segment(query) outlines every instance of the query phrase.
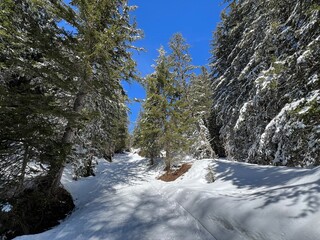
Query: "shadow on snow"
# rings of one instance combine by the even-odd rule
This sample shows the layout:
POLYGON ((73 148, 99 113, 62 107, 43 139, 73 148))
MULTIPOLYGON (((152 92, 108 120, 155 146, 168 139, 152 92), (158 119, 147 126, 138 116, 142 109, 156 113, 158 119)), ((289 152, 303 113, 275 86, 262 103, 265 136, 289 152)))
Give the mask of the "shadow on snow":
POLYGON ((283 167, 263 166, 252 165, 240 163, 219 161, 214 165, 215 171, 219 173, 218 179, 225 182, 229 181, 239 189, 257 190, 252 193, 246 194, 240 198, 246 198, 248 201, 258 199, 262 200, 263 204, 256 209, 266 208, 268 206, 289 199, 291 203, 290 205, 286 205, 287 207, 294 206, 303 201, 304 209, 297 215, 291 218, 298 218, 305 217, 309 214, 313 214, 319 211, 320 207, 320 168, 308 169, 300 169, 283 167))
MULTIPOLYGON (((141 186, 148 174, 146 171, 148 168, 148 159, 132 160, 128 154, 117 155, 113 163, 101 161, 97 167, 96 177, 91 177, 91 179, 82 179, 76 182, 69 182, 68 187, 70 191, 78 194, 76 202, 77 210, 64 222, 50 233, 56 240, 63 239, 101 239, 116 240, 129 239, 133 240, 154 239, 167 239, 167 233, 170 239, 186 239, 190 238, 190 233, 199 232, 198 225, 191 226, 186 220, 184 216, 172 206, 148 185, 141 186), (88 189, 88 191, 78 191, 82 189, 88 189)), ((200 237, 196 237, 193 239, 205 239, 200 237)))

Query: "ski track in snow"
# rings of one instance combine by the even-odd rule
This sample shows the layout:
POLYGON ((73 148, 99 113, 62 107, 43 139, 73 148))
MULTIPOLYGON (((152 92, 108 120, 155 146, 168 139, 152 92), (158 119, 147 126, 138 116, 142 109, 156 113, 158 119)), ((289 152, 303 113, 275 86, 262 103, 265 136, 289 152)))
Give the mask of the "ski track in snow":
POLYGON ((73 213, 58 226, 46 232, 39 234, 19 237, 15 239, 34 240, 46 239, 65 240, 125 240, 130 239, 145 240, 157 240, 200 239, 204 240, 215 239, 196 218, 176 202, 172 201, 163 195, 154 183, 155 174, 146 170, 148 161, 136 155, 131 154, 127 155, 123 154, 116 157, 112 163, 103 160, 99 160, 96 176, 71 182, 70 178, 64 178, 63 182, 65 186, 71 193, 74 198, 76 207, 73 213))
POLYGON ((96 176, 73 181, 71 170, 66 167, 62 183, 71 193, 75 201, 76 207, 73 213, 58 226, 41 234, 17 237, 21 240, 199 240, 320 240, 320 167, 312 169, 304 169, 256 165, 222 160, 205 159, 193 162, 192 168, 184 175, 173 182, 164 182, 155 179, 161 171, 157 167, 148 168, 148 160, 134 154, 115 155, 114 162, 110 163, 101 158, 96 170, 96 176), (208 184, 205 177, 208 172, 208 167, 213 170, 216 181, 208 184))

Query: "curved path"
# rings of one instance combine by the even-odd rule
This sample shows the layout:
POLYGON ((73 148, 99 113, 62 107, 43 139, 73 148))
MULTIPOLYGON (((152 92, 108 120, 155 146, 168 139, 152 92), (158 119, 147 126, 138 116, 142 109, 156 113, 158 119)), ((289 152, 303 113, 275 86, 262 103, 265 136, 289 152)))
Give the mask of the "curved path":
POLYGON ((76 210, 64 221, 58 226, 46 232, 40 234, 19 237, 16 239, 49 240, 143 240, 189 240, 209 240, 214 238, 196 219, 178 204, 170 200, 170 196, 164 196, 159 193, 157 186, 159 180, 155 180, 155 173, 151 171, 147 171, 147 160, 133 154, 124 154, 115 156, 114 162, 110 163, 103 160, 99 160, 96 176, 76 181, 71 181, 68 169, 66 169, 63 182, 66 187, 72 194, 75 200, 76 210))

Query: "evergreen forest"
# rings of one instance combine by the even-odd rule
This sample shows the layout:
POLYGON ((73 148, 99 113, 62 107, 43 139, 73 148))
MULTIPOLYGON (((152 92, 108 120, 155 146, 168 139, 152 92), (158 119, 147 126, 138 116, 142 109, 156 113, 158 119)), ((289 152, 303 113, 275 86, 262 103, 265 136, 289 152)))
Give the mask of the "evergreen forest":
POLYGON ((134 17, 135 8, 126 0, 73 0, 69 3, 62 0, 0 0, 0 239, 11 239, 17 236, 38 233, 54 226, 75 208, 74 199, 61 183, 64 171, 70 169, 73 181, 95 176, 99 158, 111 164, 116 156, 134 151, 147 160, 146 169, 157 167, 162 161, 164 172, 171 173, 188 157, 195 160, 224 158, 231 161, 271 166, 302 168, 316 168, 320 164, 320 0, 225 0, 220 23, 211 29, 210 56, 206 65, 195 66, 190 51, 191 46, 181 32, 174 33, 163 46, 159 46, 158 55, 153 64, 153 72, 143 77, 139 72, 134 53, 145 50, 135 45, 144 35, 134 17), (138 82, 145 90, 145 99, 138 99, 142 106, 133 131, 129 131, 129 97, 123 86, 123 82, 138 82), (7 203, 12 207, 13 211, 1 211, 7 203))

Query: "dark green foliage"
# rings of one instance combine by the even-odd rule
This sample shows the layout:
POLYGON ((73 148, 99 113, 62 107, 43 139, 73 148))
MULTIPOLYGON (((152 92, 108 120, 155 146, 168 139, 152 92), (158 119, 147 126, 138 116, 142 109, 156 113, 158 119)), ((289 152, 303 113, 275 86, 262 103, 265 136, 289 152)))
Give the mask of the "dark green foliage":
MULTIPOLYGON (((128 113, 127 115, 128 109, 125 107, 124 100, 119 107, 118 113, 114 119, 115 123, 114 122, 115 127, 114 140, 115 138, 114 148, 114 152, 117 153, 122 153, 129 150, 129 145, 128 120, 128 113)), ((123 98, 126 96, 119 96, 123 98)))
POLYGON ((128 50, 135 39, 139 37, 139 32, 130 21, 128 12, 133 9, 127 5, 125 1, 100 1, 96 3, 89 1, 75 1, 71 2, 78 11, 73 10, 62 1, 24 0, 7 0, 0 3, 0 64, 0 123, 2 124, 0 140, 1 168, 5 170, 0 175, 0 193, 11 195, 22 190, 25 184, 25 175, 29 174, 31 162, 43 170, 38 174, 47 175, 47 182, 54 191, 59 185, 62 171, 67 159, 92 159, 92 154, 100 156, 125 148, 127 116, 124 106, 125 100, 120 81, 134 77, 135 64, 128 50), (57 23, 62 20, 74 28, 73 33, 68 33, 57 23), (80 146, 85 150, 81 154, 77 151, 70 151, 80 146), (6 191, 7 186, 14 186, 11 193, 6 191), (116 144, 117 137, 122 140, 116 144))
POLYGON ((133 9, 127 5, 127 1, 104 0, 99 2, 76 0, 72 1, 76 11, 62 1, 26 0, 5 0, 0 2, 0 170, 0 202, 5 200, 11 203, 13 210, 7 214, 0 212, 0 236, 5 232, 8 237, 42 231, 57 224, 73 207, 72 199, 60 187, 60 181, 66 161, 71 161, 80 169, 81 175, 94 175, 94 156, 110 156, 116 151, 125 150, 127 143, 127 110, 124 106, 126 98, 120 82, 134 77, 135 63, 132 59, 129 50, 133 41, 139 37, 139 32, 129 18, 129 11, 133 9), (60 21, 66 22, 75 30, 70 34, 61 26, 60 21), (62 204, 65 199, 68 206, 62 204), (14 232, 8 233, 9 228, 14 232))
MULTIPOLYGON (((49 154, 49 149, 53 149, 59 139, 58 135, 63 128, 63 123, 60 119, 69 119, 73 117, 67 108, 67 104, 61 104, 60 99, 63 94, 67 96, 72 94, 72 88, 69 82, 73 76, 72 64, 68 54, 61 50, 61 46, 68 47, 67 35, 51 19, 55 16, 45 8, 31 1, 6 1, 1 3, 2 13, 0 25, 3 26, 0 37, 2 50, 1 54, 0 85, 1 96, 0 101, 0 122, 2 126, 0 140, 1 168, 6 170, 6 176, 1 177, 2 186, 10 185, 14 182, 18 183, 19 187, 17 191, 21 190, 26 172, 26 163, 30 161, 41 161, 50 164, 45 156, 49 154)), ((68 97, 63 100, 68 103, 68 97)), ((5 188, 0 190, 6 192, 5 188)))
POLYGON ((143 154, 151 159, 151 164, 153 164, 154 158, 159 157, 160 153, 163 148, 161 138, 164 132, 164 126, 166 121, 168 104, 165 93, 167 88, 171 86, 168 85, 168 79, 170 79, 171 75, 169 71, 167 58, 163 49, 159 49, 159 56, 157 61, 157 65, 155 69, 155 73, 147 77, 145 81, 145 84, 147 92, 147 98, 143 106, 144 110, 140 117, 139 122, 136 128, 135 133, 135 144, 141 148, 143 154))
POLYGON ((57 224, 74 206, 70 195, 59 187, 63 169, 67 161, 73 161, 81 175, 94 175, 94 156, 111 156, 114 151, 124 151, 127 146, 127 110, 124 106, 126 97, 120 84, 120 80, 134 78, 135 64, 128 49, 140 33, 131 22, 128 14, 131 9, 124 1, 105 0, 97 2, 76 0, 72 2, 77 11, 73 10, 62 1, 26 0, 5 0, 0 2, 0 170, 0 201, 10 202, 14 209, 8 213, 0 212, 0 234, 10 238, 17 235, 41 232, 57 224), (59 24, 62 19, 76 30, 72 33, 66 32, 59 24))
POLYGON ((319 105, 319 45, 319 11, 316 6, 319 2, 312 0, 291 2, 286 0, 274 1, 233 1, 222 15, 222 20, 215 33, 212 45, 211 76, 213 83, 213 106, 210 122, 212 145, 217 152, 237 160, 265 164, 280 164, 292 166, 302 166, 319 164, 319 118, 317 118, 318 107, 312 108, 313 100, 319 105))
POLYGON ((181 160, 186 154, 191 154, 200 158, 203 157, 202 152, 210 152, 205 156, 212 156, 213 152, 209 144, 202 144, 208 142, 205 122, 208 116, 208 109, 211 102, 210 97, 210 84, 208 76, 204 68, 201 76, 196 76, 192 71, 196 68, 191 65, 191 58, 188 52, 189 47, 181 34, 175 34, 171 39, 169 43, 170 49, 170 53, 167 55, 162 47, 159 51, 159 56, 156 61, 155 72, 145 79, 145 86, 147 93, 147 98, 143 106, 144 110, 141 114, 138 124, 135 130, 135 146, 140 147, 143 154, 151 159, 151 164, 154 158, 160 157, 162 150, 165 155, 166 169, 170 170, 172 162, 181 160))

